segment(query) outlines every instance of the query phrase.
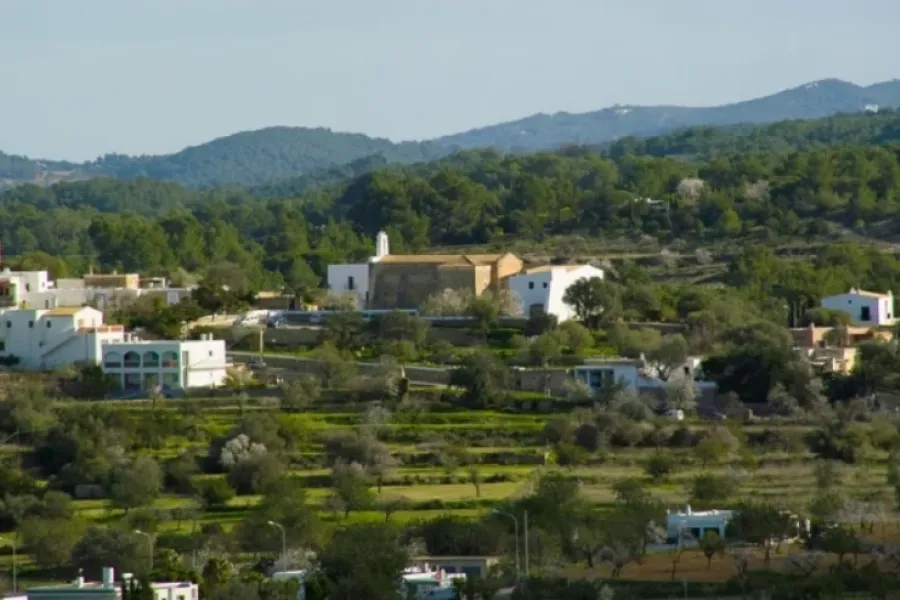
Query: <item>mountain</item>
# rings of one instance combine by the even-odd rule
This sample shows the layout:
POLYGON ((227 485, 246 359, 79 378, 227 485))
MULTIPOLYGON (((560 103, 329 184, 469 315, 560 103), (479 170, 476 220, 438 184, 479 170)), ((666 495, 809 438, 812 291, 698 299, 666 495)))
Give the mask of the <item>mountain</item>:
POLYGON ((900 79, 864 87, 834 79, 829 79, 810 83, 761 98, 715 107, 647 106, 617 106, 582 114, 558 113, 553 115, 539 114, 519 120, 477 129, 437 139, 437 143, 466 148, 494 147, 509 151, 535 151, 553 149, 568 145, 596 145, 627 136, 649 137, 661 135, 677 129, 701 125, 712 126, 767 123, 795 119, 814 119, 842 113, 863 112, 867 106, 900 107, 900 79))
MULTIPOLYGON (((360 134, 335 132, 327 128, 273 127, 230 135, 168 155, 134 157, 112 154, 86 164, 37 160, 0 153, 0 189, 26 183, 46 184, 96 177, 131 179, 139 177, 178 182, 194 187, 217 186, 266 186, 274 183, 274 190, 297 190, 340 180, 388 163, 404 164, 434 160, 462 149, 489 148, 515 152, 550 150, 570 145, 599 145, 627 137, 647 138, 690 127, 759 124, 796 119, 815 119, 842 113, 863 113, 867 107, 900 107, 900 79, 864 87, 831 78, 756 99, 714 107, 645 106, 616 106, 585 114, 538 115, 423 142, 395 142, 360 134), (288 186, 278 186, 281 180, 292 180, 288 186)), ((731 137, 747 130, 737 127, 731 137)))

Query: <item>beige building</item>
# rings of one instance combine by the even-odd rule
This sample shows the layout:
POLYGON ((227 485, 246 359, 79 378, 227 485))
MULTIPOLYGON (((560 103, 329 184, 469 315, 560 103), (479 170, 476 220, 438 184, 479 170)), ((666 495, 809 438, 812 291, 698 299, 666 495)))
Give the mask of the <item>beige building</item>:
POLYGON ((510 253, 502 254, 478 255, 461 254, 453 255, 388 255, 380 257, 378 261, 370 263, 368 309, 416 309, 431 296, 446 289, 465 290, 479 296, 487 290, 506 288, 510 277, 521 272, 524 266, 522 260, 510 253))

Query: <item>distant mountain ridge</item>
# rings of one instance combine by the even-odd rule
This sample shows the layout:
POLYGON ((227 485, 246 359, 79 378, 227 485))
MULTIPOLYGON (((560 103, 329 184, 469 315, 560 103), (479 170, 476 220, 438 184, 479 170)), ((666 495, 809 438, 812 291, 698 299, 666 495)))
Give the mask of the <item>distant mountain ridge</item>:
POLYGON ((766 123, 795 119, 815 119, 842 113, 862 112, 870 105, 885 108, 900 108, 900 79, 864 86, 835 79, 828 79, 807 84, 763 97, 726 105, 709 107, 654 106, 615 106, 588 113, 558 113, 554 115, 540 114, 509 122, 438 138, 435 142, 466 148, 494 147, 509 151, 531 151, 546 150, 568 145, 595 145, 628 136, 651 137, 687 127, 766 123))
POLYGON ((0 153, 0 188, 27 183, 47 184, 102 176, 129 179, 139 177, 175 181, 191 186, 257 186, 301 176, 329 180, 346 171, 357 173, 369 167, 392 163, 404 164, 434 160, 460 150, 490 147, 513 152, 551 150, 570 145, 601 145, 621 138, 658 136, 689 127, 769 123, 793 119, 815 119, 842 113, 860 113, 869 107, 900 108, 900 79, 864 86, 829 78, 755 99, 714 107, 646 106, 615 106, 588 113, 537 114, 523 119, 475 129, 425 142, 394 142, 361 134, 335 132, 325 128, 275 127, 233 134, 168 155, 146 156, 107 155, 93 162, 78 164, 63 161, 37 160, 0 153))

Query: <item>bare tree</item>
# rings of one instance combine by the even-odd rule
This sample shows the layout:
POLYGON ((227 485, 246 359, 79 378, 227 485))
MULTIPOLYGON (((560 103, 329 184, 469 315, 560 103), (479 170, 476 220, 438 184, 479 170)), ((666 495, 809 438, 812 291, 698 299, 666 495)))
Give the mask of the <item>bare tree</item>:
POLYGON ((701 195, 705 187, 705 183, 702 179, 696 178, 685 178, 680 181, 676 188, 676 193, 684 200, 696 201, 701 195))

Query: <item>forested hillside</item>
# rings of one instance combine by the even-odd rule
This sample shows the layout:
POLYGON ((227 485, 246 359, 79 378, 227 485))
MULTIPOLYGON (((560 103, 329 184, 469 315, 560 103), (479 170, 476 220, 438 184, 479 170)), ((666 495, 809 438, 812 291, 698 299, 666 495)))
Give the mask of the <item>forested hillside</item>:
POLYGON ((381 228, 389 231, 395 251, 414 251, 428 247, 477 244, 503 248, 525 239, 535 243, 552 236, 576 235, 595 240, 647 238, 691 247, 727 241, 735 248, 750 242, 834 237, 846 231, 887 236, 897 233, 897 216, 900 209, 900 146, 845 146, 792 153, 758 153, 695 162, 645 156, 603 157, 585 150, 516 156, 486 151, 462 153, 441 162, 403 168, 389 167, 361 175, 343 184, 281 199, 267 199, 242 190, 192 190, 176 184, 140 179, 129 181, 102 179, 44 187, 24 186, 0 195, 0 238, 7 256, 40 251, 64 258, 68 268, 83 269, 90 263, 99 268, 171 272, 183 269, 196 273, 220 262, 238 263, 257 285, 315 286, 328 263, 368 256, 373 235, 381 228))
POLYGON ((900 80, 865 87, 830 79, 758 99, 724 106, 704 108, 668 107, 615 107, 580 115, 541 115, 426 142, 396 143, 359 134, 333 132, 325 128, 274 127, 231 135, 169 155, 136 157, 112 154, 84 164, 29 159, 0 153, 0 189, 28 182, 43 184, 95 177, 135 178, 140 177, 179 182, 189 186, 266 186, 271 191, 296 193, 324 183, 332 183, 388 163, 403 164, 432 161, 463 148, 494 148, 513 152, 547 151, 573 145, 601 145, 622 137, 643 138, 701 125, 706 128, 692 129, 647 142, 632 138, 614 144, 612 152, 710 156, 723 153, 795 149, 835 143, 882 143, 897 138, 897 115, 871 115, 861 114, 867 105, 876 104, 883 108, 900 106, 900 80), (839 113, 849 114, 811 124, 788 122, 771 127, 751 125, 789 119, 814 119, 839 113), (745 125, 710 130, 709 126, 745 125), (279 180, 293 180, 283 185, 279 180))

